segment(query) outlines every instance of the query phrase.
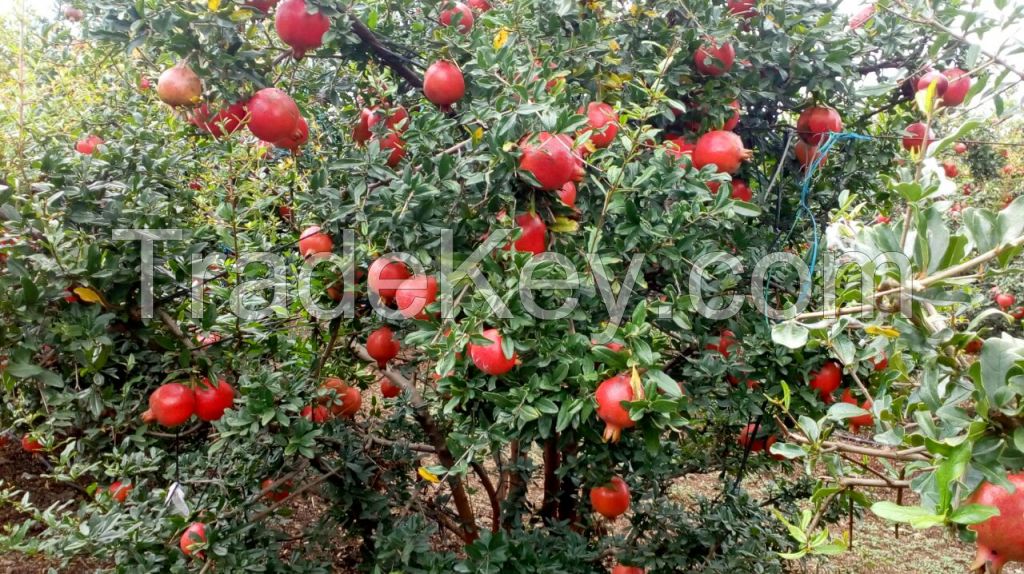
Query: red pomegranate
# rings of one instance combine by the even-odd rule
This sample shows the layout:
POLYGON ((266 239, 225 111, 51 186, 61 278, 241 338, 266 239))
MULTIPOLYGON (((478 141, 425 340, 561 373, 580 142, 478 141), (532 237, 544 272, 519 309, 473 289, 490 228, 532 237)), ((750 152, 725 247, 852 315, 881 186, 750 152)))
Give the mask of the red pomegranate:
POLYGON ((383 120, 390 133, 404 133, 408 126, 408 113, 404 106, 396 106, 387 117, 379 107, 365 108, 361 110, 359 119, 353 131, 353 139, 359 144, 364 144, 375 136, 372 129, 383 120))
POLYGON ((289 497, 291 488, 293 485, 290 480, 274 488, 275 480, 269 478, 262 481, 260 485, 261 492, 264 492, 264 497, 273 502, 281 502, 289 497))
POLYGON ((491 342, 487 344, 468 343, 468 349, 470 357, 476 367, 487 375, 500 376, 510 371, 516 364, 518 357, 514 350, 511 357, 506 357, 502 348, 502 337, 497 329, 491 328, 483 331, 482 336, 491 342))
POLYGON ((109 486, 107 490, 112 499, 120 503, 124 503, 133 489, 132 485, 129 483, 124 483, 120 481, 116 481, 109 486))
POLYGON ((721 129, 723 130, 732 131, 738 124, 740 120, 740 113, 741 107, 738 101, 735 100, 729 104, 734 110, 733 114, 723 125, 721 129))
POLYGON ((684 140, 682 136, 674 135, 672 136, 666 136, 663 146, 666 152, 670 154, 678 160, 685 156, 692 161, 692 156, 697 144, 684 140))
POLYGON ((22 448, 25 452, 32 453, 41 453, 44 449, 43 445, 36 439, 32 438, 28 435, 24 435, 21 439, 21 444, 22 448))
POLYGON ((439 60, 431 65, 424 74, 423 87, 424 94, 428 100, 443 109, 447 109, 453 104, 459 101, 465 95, 465 81, 461 70, 452 62, 445 60, 439 60))
POLYGON ((279 0, 247 0, 244 5, 264 13, 268 13, 272 8, 278 4, 279 0))
POLYGON ((142 76, 139 80, 138 85, 138 89, 143 92, 148 91, 151 87, 151 82, 149 78, 142 76))
POLYGON ((474 21, 473 13, 469 6, 459 1, 452 1, 445 4, 439 16, 439 21, 442 26, 451 26, 453 21, 457 19, 459 32, 463 34, 469 33, 473 27, 474 21))
POLYGON ((950 178, 954 178, 958 176, 958 168, 956 164, 951 160, 946 160, 942 164, 946 177, 950 178))
POLYGON ((277 9, 275 19, 275 28, 282 41, 293 49, 295 58, 302 58, 306 52, 319 48, 322 44, 324 35, 330 27, 330 20, 323 14, 319 12, 310 13, 305 0, 285 0, 277 9))
POLYGON ((728 0, 727 5, 728 10, 735 16, 743 18, 750 18, 756 14, 755 5, 756 7, 756 0, 728 0))
POLYGON ((393 332, 388 326, 382 326, 368 336, 366 344, 367 353, 375 360, 380 368, 384 368, 387 362, 393 359, 398 355, 400 348, 399 342, 395 337, 393 332))
MULTIPOLYGON (((179 547, 186 556, 192 556, 195 551, 195 547, 206 543, 207 539, 206 534, 206 524, 197 522, 191 524, 184 532, 180 538, 179 547)), ((201 552, 196 555, 202 556, 201 552)))
POLYGON ((722 130, 715 130, 702 135, 697 142, 693 154, 693 166, 699 170, 708 165, 714 165, 719 173, 737 173, 743 161, 752 158, 752 152, 744 148, 741 138, 733 132, 722 130))
POLYGON ((488 0, 468 0, 468 5, 473 9, 481 13, 483 13, 490 10, 492 7, 488 0))
POLYGON ((98 147, 104 143, 103 139, 95 135, 90 135, 76 142, 75 148, 78 153, 85 155, 91 155, 95 153, 98 147))
POLYGON ((810 382, 810 387, 818 391, 825 402, 831 402, 831 397, 835 390, 839 388, 842 377, 842 369, 836 361, 829 360, 816 372, 814 373, 810 382))
POLYGON ((319 406, 306 405, 300 413, 303 418, 311 421, 316 424, 322 424, 330 419, 330 411, 324 406, 319 406))
MULTIPOLYGON (((518 252, 528 252, 538 255, 546 251, 547 232, 547 228, 543 220, 535 213, 524 213, 517 216, 515 221, 521 232, 520 238, 511 243, 504 246, 504 250, 510 250, 513 245, 518 252)), ((570 181, 567 185, 571 185, 570 181)))
POLYGON ((731 356, 731 352, 729 349, 738 343, 735 337, 735 333, 728 329, 723 329, 719 337, 717 343, 710 343, 705 346, 705 350, 711 350, 716 351, 723 357, 727 359, 731 356))
POLYGON ((537 137, 538 145, 531 141, 522 141, 520 145, 522 152, 519 166, 520 170, 530 173, 543 189, 551 191, 558 190, 568 182, 572 181, 577 169, 577 161, 570 145, 566 144, 565 139, 543 131, 537 137))
POLYGON ((964 351, 970 354, 976 354, 980 353, 983 348, 984 342, 981 338, 974 338, 967 343, 964 347, 964 351))
POLYGON ((294 101, 287 93, 277 88, 265 88, 254 94, 247 104, 250 119, 248 126, 250 131, 258 138, 264 141, 271 142, 283 141, 287 138, 298 138, 300 112, 294 101))
POLYGON ((226 135, 232 134, 242 127, 248 119, 248 111, 244 102, 236 102, 205 121, 199 127, 208 132, 216 138, 220 138, 226 135))
POLYGON ((971 79, 964 70, 957 68, 952 68, 943 72, 944 76, 948 79, 948 86, 942 97, 943 104, 948 107, 952 107, 962 104, 966 97, 971 87, 971 79))
POLYGON ((753 195, 752 191, 746 182, 740 179, 733 179, 731 196, 732 198, 740 201, 751 202, 753 199, 753 195))
POLYGON ((200 103, 203 89, 202 81, 186 63, 182 62, 166 70, 159 76, 157 84, 157 96, 165 103, 173 107, 186 106, 193 106, 200 103))
POLYGON ((390 379, 382 378, 380 382, 381 392, 382 396, 386 398, 394 398, 399 396, 402 391, 401 387, 393 383, 390 379))
POLYGON ((209 379, 204 377, 195 393, 195 412, 198 418, 207 422, 219 420, 227 409, 232 407, 235 395, 233 387, 223 379, 218 380, 215 387, 209 379))
POLYGON ((954 147, 955 154, 962 155, 968 151, 968 147, 966 143, 962 142, 958 142, 954 147))
POLYGON ((921 151, 922 147, 927 148, 934 139, 934 134, 932 134, 925 124, 918 122, 910 125, 905 128, 905 132, 910 135, 903 136, 902 144, 905 149, 916 153, 921 151), (928 132, 927 138, 925 133, 928 132))
POLYGON ((887 356, 884 354, 880 354, 877 358, 872 359, 872 363, 874 371, 878 372, 886 370, 888 367, 889 362, 887 356))
POLYGON ((412 276, 410 269, 403 261, 382 257, 375 260, 368 269, 367 285, 369 290, 378 294, 385 299, 390 299, 394 297, 398 288, 404 281, 412 276))
MULTIPOLYGON (((180 383, 168 383, 161 386, 149 396, 149 409, 147 413, 158 423, 167 427, 176 427, 188 421, 195 411, 195 395, 192 389, 180 383)), ((144 412, 143 418, 148 417, 144 412)))
POLYGON ((740 433, 737 440, 738 444, 745 450, 749 449, 750 453, 757 453, 767 450, 776 441, 776 437, 772 436, 764 437, 758 437, 757 434, 764 431, 764 426, 754 423, 750 423, 743 428, 740 433))
POLYGON ((405 145, 397 132, 388 133, 381 141, 380 146, 380 150, 389 150, 391 151, 386 162, 388 166, 393 168, 397 166, 405 156, 405 145))
POLYGON ((330 253, 333 249, 333 242, 330 236, 322 232, 320 226, 311 226, 304 230, 300 236, 298 245, 300 254, 302 257, 306 258, 320 254, 330 253))
POLYGON ((620 439, 622 430, 634 427, 636 422, 630 418, 628 410, 622 406, 621 402, 629 402, 634 400, 634 394, 630 379, 630 374, 622 373, 604 381, 596 388, 595 397, 597 404, 597 415, 606 424, 603 435, 605 441, 616 442, 620 439))
MULTIPOLYGON (((597 149, 608 147, 614 140, 618 131, 618 117, 614 110, 609 104, 601 102, 592 102, 587 105, 585 112, 587 119, 587 129, 591 130, 590 141, 597 149)), ((579 115, 585 114, 582 107, 578 111, 579 115)))
POLYGON ((875 219, 876 224, 887 224, 891 222, 891 218, 890 217, 883 214, 878 214, 875 219))
POLYGON ((309 136, 308 124, 306 120, 300 116, 297 126, 297 130, 294 134, 276 142, 273 144, 277 147, 289 150, 293 153, 297 153, 299 148, 308 142, 309 136))
POLYGON ((348 385, 336 377, 328 377, 321 387, 334 391, 335 397, 327 399, 330 401, 330 410, 334 415, 346 418, 352 418, 360 409, 362 402, 361 394, 358 388, 353 386, 348 385))
POLYGON ((943 96, 949 86, 949 82, 946 76, 936 70, 931 70, 922 75, 918 80, 916 86, 917 91, 926 90, 933 84, 935 85, 935 94, 939 97, 943 96))
POLYGON ((396 291, 395 298, 396 307, 405 318, 414 318, 420 320, 427 320, 429 316, 425 309, 437 300, 438 288, 438 281, 434 276, 418 275, 410 278, 401 283, 396 291))
POLYGON ((813 106, 802 111, 797 122, 797 132, 802 140, 814 146, 820 145, 830 132, 842 132, 843 124, 839 113, 833 108, 821 106, 813 106))
POLYGON ((1010 308, 1015 302, 1015 296, 1011 294, 1005 293, 1001 293, 996 295, 994 299, 998 306, 1004 311, 1010 308))
POLYGON ((1021 518, 1024 514, 1024 474, 1007 475, 1007 479, 1016 487, 1012 495, 1002 487, 984 481, 967 500, 967 504, 977 504, 996 507, 1001 513, 978 524, 968 526, 969 529, 977 533, 977 551, 975 560, 972 566, 973 570, 983 571, 987 565, 990 574, 999 574, 1007 563, 1024 561, 1024 530, 1021 523, 1021 518))
POLYGON ((703 74, 713 76, 720 76, 728 72, 732 68, 735 57, 735 51, 729 42, 724 42, 719 45, 715 39, 710 38, 697 49, 694 56, 696 69, 703 74))
POLYGON ((630 506, 630 492, 628 486, 622 478, 614 476, 607 484, 591 488, 589 496, 591 504, 595 511, 610 520, 614 520, 626 512, 630 506))
MULTIPOLYGON (((858 433, 861 427, 868 427, 874 425, 874 418, 870 411, 873 405, 872 400, 868 399, 859 405, 862 409, 869 411, 869 413, 848 419, 850 430, 854 433, 858 433)), ((851 389, 846 389, 841 397, 842 402, 858 406, 858 403, 855 397, 853 397, 851 389)))
POLYGON ((818 147, 807 143, 801 140, 794 145, 794 155, 805 170, 810 168, 813 162, 820 156, 819 167, 823 166, 827 160, 828 155, 821 156, 818 147))
POLYGON ((577 189, 575 184, 571 181, 564 184, 557 192, 560 200, 569 207, 575 208, 575 206, 577 195, 577 189))

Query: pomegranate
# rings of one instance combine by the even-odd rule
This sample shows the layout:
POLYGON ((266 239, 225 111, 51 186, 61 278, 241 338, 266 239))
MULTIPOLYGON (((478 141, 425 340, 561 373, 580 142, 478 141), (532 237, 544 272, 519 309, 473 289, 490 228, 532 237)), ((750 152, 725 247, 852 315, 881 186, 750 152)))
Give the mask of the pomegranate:
POLYGON ((377 363, 380 368, 384 368, 387 362, 393 359, 398 355, 400 348, 399 343, 395 337, 393 331, 387 326, 382 326, 370 334, 367 339, 366 346, 367 352, 377 363))
POLYGON ((625 372, 603 381, 597 388, 595 395, 597 406, 597 415, 606 424, 603 435, 605 441, 616 442, 620 439, 622 430, 634 427, 636 422, 630 418, 628 410, 622 406, 621 402, 629 402, 634 400, 634 394, 630 379, 630 375, 625 372))
POLYGON ((407 318, 413 318, 426 321, 429 317, 425 308, 437 300, 438 282, 434 276, 416 275, 402 282, 396 290, 395 301, 397 308, 402 315, 407 318))
POLYGON ((382 378, 380 382, 381 392, 382 396, 386 398, 394 398, 399 396, 402 391, 401 387, 392 382, 390 379, 382 378))
POLYGON ((728 0, 727 5, 728 10, 735 16, 748 19, 756 14, 755 5, 756 7, 756 0, 728 0))
MULTIPOLYGON (((614 140, 618 131, 618 117, 614 110, 609 104, 600 102, 592 102, 587 105, 585 112, 587 119, 587 127, 591 132, 589 141, 598 149, 608 147, 614 140)), ((582 107, 578 111, 579 115, 585 114, 582 107)))
POLYGON ((138 85, 138 89, 143 92, 148 91, 151 87, 151 82, 149 78, 142 76, 139 80, 138 85))
POLYGON ((721 129, 723 130, 732 131, 738 124, 740 120, 740 112, 741 108, 738 101, 735 100, 729 104, 734 110, 732 115, 723 125, 721 129))
POLYGON ((727 329, 723 329, 719 337, 717 343, 710 343, 705 346, 705 350, 713 350, 718 352, 723 357, 727 359, 730 357, 731 353, 729 348, 738 344, 733 331, 727 329))
POLYGON ((173 107, 197 105, 201 99, 203 88, 202 81, 186 63, 182 62, 166 70, 159 77, 157 83, 157 96, 165 103, 173 107))
POLYGON ((25 452, 32 453, 41 453, 44 449, 43 445, 36 439, 32 438, 28 435, 24 435, 21 439, 21 444, 22 448, 25 452))
POLYGON ((887 224, 891 222, 891 218, 890 217, 883 214, 878 214, 875 219, 876 224, 887 224))
POLYGON ((607 484, 591 488, 589 496, 593 509, 609 520, 614 520, 626 512, 630 506, 630 492, 628 486, 622 478, 614 476, 607 484))
POLYGON ((621 351, 626 347, 621 343, 613 341, 606 344, 600 344, 594 339, 591 340, 591 345, 595 347, 604 347, 616 353, 621 351))
POLYGON ((976 354, 980 353, 983 347, 984 341, 979 338, 974 338, 967 343, 964 348, 965 352, 972 354, 976 354))
POLYGON ((824 165, 827 159, 827 153, 822 157, 817 147, 800 140, 794 145, 794 155, 805 170, 809 168, 816 159, 820 156, 819 167, 824 165))
POLYGON ((380 147, 381 150, 391 150, 387 160, 387 165, 393 168, 397 166, 405 156, 404 142, 400 138, 398 133, 392 132, 387 135, 381 140, 380 147))
POLYGON ((453 1, 445 4, 439 16, 439 21, 442 26, 451 26, 453 21, 457 19, 459 32, 463 34, 468 34, 472 29, 474 22, 474 18, 473 13, 469 6, 459 1, 453 1))
MULTIPOLYGON (((624 565, 620 563, 613 567, 611 574, 645 574, 645 570, 641 567, 637 567, 624 565)), ((741 1, 749 1, 747 0, 738 0, 741 1)), ((733 3, 730 1, 730 5, 733 3)))
POLYGON ((902 144, 905 149, 916 153, 921 151, 922 147, 927 148, 934 139, 934 134, 922 123, 918 122, 910 125, 905 128, 905 132, 910 135, 903 136, 902 144), (928 133, 926 138, 926 131, 928 133))
POLYGON ((322 424, 330 419, 330 412, 323 406, 319 406, 306 405, 300 413, 302 417, 307 419, 316 424, 322 424))
POLYGON ((245 5, 261 12, 268 13, 272 8, 278 4, 279 0, 246 0, 245 5))
POLYGON ((962 155, 968 151, 968 147, 966 143, 962 142, 958 142, 954 147, 954 150, 957 155, 962 155))
POLYGON ((848 20, 850 29, 855 30, 861 27, 874 16, 876 9, 876 5, 872 4, 871 5, 864 7, 848 20))
POLYGON ((306 120, 300 116, 297 126, 297 130, 294 134, 276 142, 273 144, 277 147, 289 150, 293 153, 297 153, 299 148, 308 142, 309 135, 308 124, 306 120))
POLYGON ((886 370, 889 364, 888 359, 885 354, 882 354, 872 360, 873 370, 877 372, 886 370))
POLYGON ((950 178, 954 178, 958 176, 958 168, 956 164, 951 160, 945 160, 942 165, 946 177, 950 178))
POLYGON ((249 113, 249 129, 258 139, 269 142, 275 142, 291 138, 298 139, 300 112, 294 101, 287 93, 277 88, 264 88, 252 96, 247 105, 249 113))
POLYGON ((1024 307, 1019 307, 1010 313, 1013 318, 1019 321, 1024 319, 1024 307))
POLYGON ((235 392, 232 386, 223 379, 218 380, 215 387, 209 379, 204 377, 195 393, 195 413, 199 419, 209 422, 219 420, 227 409, 231 408, 234 402, 235 392))
POLYGON ((129 483, 122 483, 121 481, 117 481, 108 486, 108 492, 112 499, 120 503, 124 503, 133 489, 132 485, 129 483))
POLYGON ((776 441, 776 436, 758 437, 757 434, 764 431, 764 426, 754 423, 750 423, 741 430, 737 440, 738 444, 745 450, 749 450, 752 454, 765 451, 776 441))
POLYGON ((408 111, 402 106, 396 106, 386 118, 380 108, 376 107, 362 109, 356 126, 353 131, 353 139, 360 144, 364 144, 375 136, 371 129, 383 120, 390 133, 404 133, 408 126, 408 111))
POLYGON ((752 158, 752 151, 744 149, 742 139, 733 132, 722 130, 715 130, 702 135, 697 142, 693 154, 693 166, 699 170, 708 165, 714 165, 719 173, 737 173, 743 161, 752 158))
POLYGON ((188 121, 200 129, 209 133, 217 139, 233 133, 242 127, 247 120, 248 111, 244 102, 236 102, 211 117, 209 115, 209 106, 204 103, 195 109, 188 117, 188 121))
POLYGON ((294 57, 298 59, 303 57, 306 52, 319 48, 323 42, 323 37, 330 27, 330 20, 323 14, 319 12, 310 13, 305 0, 286 0, 277 7, 275 19, 275 28, 282 41, 293 49, 294 57))
POLYGON ((502 348, 502 337, 497 329, 491 328, 483 331, 482 336, 491 342, 488 344, 482 344, 468 343, 468 349, 470 357, 476 367, 487 375, 500 376, 510 371, 515 365, 519 356, 514 351, 511 357, 506 356, 502 348))
MULTIPOLYGON (((874 425, 874 418, 871 412, 848 419, 851 432, 855 433, 859 432, 860 428, 874 425)), ((858 406, 858 403, 855 397, 853 397, 851 389, 846 389, 842 395, 841 400, 842 402, 858 406)), ((865 410, 870 411, 873 405, 871 400, 867 399, 859 406, 865 410)))
POLYGON ((322 232, 320 226, 311 226, 304 230, 300 236, 298 244, 300 255, 305 258, 320 254, 329 253, 333 250, 333 242, 330 236, 322 232))
POLYGON ((570 145, 566 144, 565 138, 542 131, 537 137, 540 145, 536 145, 531 141, 522 141, 520 145, 522 152, 519 166, 520 170, 530 173, 542 189, 553 191, 558 190, 568 182, 572 181, 577 169, 577 160, 570 145))
POLYGON ((1015 296, 1011 294, 1005 293, 1001 293, 996 295, 994 299, 998 306, 1004 311, 1010 308, 1015 302, 1015 296))
MULTIPOLYGON (((504 246, 504 250, 509 250, 514 246, 517 252, 528 252, 538 255, 546 251, 547 232, 547 228, 543 220, 535 213, 524 213, 517 216, 515 221, 521 232, 520 238, 511 243, 504 246)), ((571 185, 570 181, 567 185, 571 185)))
POLYGON ((98 147, 104 143, 104 140, 98 136, 94 135, 90 135, 76 142, 75 148, 78 153, 85 155, 91 155, 95 153, 98 147))
POLYGON ((968 526, 969 529, 977 533, 977 554, 971 569, 983 571, 987 565, 990 574, 999 574, 1007 562, 1024 562, 1024 528, 1021 528, 1021 518, 1024 514, 1024 473, 1006 476, 1016 489, 1011 494, 1002 487, 984 481, 967 500, 967 504, 978 504, 996 507, 1001 513, 978 524, 968 526))
POLYGON ((574 208, 577 196, 577 189, 575 184, 571 181, 564 184, 557 192, 560 200, 569 207, 574 208))
POLYGON ((168 383, 161 386, 149 396, 149 413, 153 419, 160 424, 167 427, 176 427, 188 421, 195 411, 195 395, 192 389, 180 383, 168 383))
POLYGON ((264 493, 263 497, 273 502, 280 502, 288 498, 293 484, 290 480, 283 483, 274 488, 275 480, 269 478, 262 481, 260 485, 260 490, 264 493))
POLYGON ((670 154, 678 160, 682 159, 684 155, 692 161, 692 154, 696 147, 696 144, 686 141, 680 136, 668 136, 665 140, 663 146, 666 152, 670 154))
POLYGON ((84 12, 80 9, 76 7, 72 6, 65 6, 63 9, 63 16, 68 20, 72 22, 80 22, 84 17, 84 12))
POLYGON ((962 104, 966 97, 971 87, 971 79, 964 70, 957 68, 952 68, 943 72, 943 74, 948 80, 948 86, 942 97, 943 104, 948 107, 952 107, 962 104))
MULTIPOLYGON (((206 534, 206 526, 204 523, 196 522, 187 527, 181 537, 179 544, 181 550, 187 556, 192 556, 195 551, 195 547, 206 543, 207 539, 206 534)), ((200 551, 196 556, 202 556, 200 551)))
POLYGON ((473 9, 481 13, 488 11, 492 8, 491 4, 486 0, 468 0, 468 5, 473 9))
POLYGON ((348 385, 336 377, 329 377, 324 381, 323 388, 334 391, 336 398, 331 399, 332 401, 330 409, 332 414, 346 418, 352 418, 356 412, 360 409, 362 402, 361 394, 358 388, 348 385))
POLYGON ((826 403, 831 402, 832 393, 839 388, 842 377, 842 369, 836 361, 829 360, 816 372, 812 376, 810 383, 810 387, 818 391, 822 398, 826 403))
POLYGON ((461 70, 452 62, 445 60, 439 60, 431 65, 424 73, 423 90, 427 99, 444 110, 448 108, 463 97, 465 93, 465 81, 461 70))
POLYGON ((694 57, 697 70, 703 74, 713 76, 720 76, 726 73, 732 68, 735 57, 735 51, 729 42, 724 42, 719 45, 713 38, 710 38, 696 50, 694 57))
POLYGON ((813 106, 802 111, 797 122, 797 133, 802 140, 814 146, 820 145, 830 132, 842 132, 843 124, 839 113, 833 108, 821 106, 813 106))
POLYGON ((384 299, 393 299, 399 286, 412 275, 410 270, 406 264, 399 259, 377 258, 370 266, 368 272, 367 284, 370 291, 377 293, 384 299))
POLYGON ((917 91, 928 89, 933 83, 935 86, 935 95, 940 98, 947 91, 949 84, 947 77, 938 71, 931 70, 921 76, 917 81, 916 87, 917 91))
POLYGON ((753 199, 753 195, 752 191, 746 182, 740 179, 734 179, 731 185, 732 187, 731 198, 740 201, 751 202, 753 199))

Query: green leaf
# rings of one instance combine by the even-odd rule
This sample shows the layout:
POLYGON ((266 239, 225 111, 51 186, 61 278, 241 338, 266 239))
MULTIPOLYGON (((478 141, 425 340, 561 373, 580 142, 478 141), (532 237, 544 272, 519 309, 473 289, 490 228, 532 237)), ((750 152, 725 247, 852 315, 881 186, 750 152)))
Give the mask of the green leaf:
POLYGON ((777 442, 772 444, 769 450, 773 454, 785 457, 787 459, 795 459, 807 455, 803 448, 798 445, 789 443, 779 443, 777 442))
POLYGON ((772 339, 775 343, 791 349, 799 349, 804 347, 807 343, 809 334, 809 330, 804 326, 794 322, 790 321, 774 325, 772 329, 772 339))
POLYGON ((967 504, 956 509, 949 517, 950 521, 959 524, 967 525, 980 523, 992 517, 1001 515, 999 509, 992 506, 976 504, 967 504))
POLYGON ((903 506, 887 501, 882 501, 874 503, 870 508, 873 513, 880 517, 891 521, 903 523, 908 523, 916 529, 924 529, 944 523, 945 517, 940 515, 936 515, 921 507, 915 506, 903 506))
POLYGON ((827 414, 829 418, 835 421, 840 421, 851 418, 864 415, 870 413, 862 408, 853 404, 843 402, 839 402, 832 405, 829 409, 827 414))

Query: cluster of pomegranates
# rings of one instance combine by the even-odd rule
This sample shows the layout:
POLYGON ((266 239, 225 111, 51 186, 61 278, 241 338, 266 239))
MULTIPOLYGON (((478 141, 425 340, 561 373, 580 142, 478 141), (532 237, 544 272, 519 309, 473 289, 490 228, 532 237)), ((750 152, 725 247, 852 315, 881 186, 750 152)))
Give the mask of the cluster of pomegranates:
MULTIPOLYGON (((941 99, 942 106, 953 107, 962 104, 970 90, 972 81, 965 71, 955 67, 941 72, 933 70, 926 72, 913 83, 916 91, 926 90, 934 86, 935 96, 941 99)), ((902 143, 905 150, 918 154, 935 140, 935 136, 929 126, 921 122, 916 122, 906 127, 902 143)), ((955 150, 957 154, 963 154, 967 149, 967 145, 961 142, 956 145, 955 150)), ((947 176, 949 171, 947 167, 947 176)))
POLYGON ((320 388, 330 392, 316 405, 306 405, 300 415, 318 424, 325 422, 333 416, 344 418, 352 418, 360 410, 362 403, 361 391, 356 387, 347 384, 337 377, 327 377, 320 388))
POLYGON ((179 426, 190 420, 193 415, 204 421, 210 422, 219 420, 227 409, 231 408, 236 393, 231 385, 221 378, 214 384, 205 376, 195 389, 180 383, 168 383, 160 386, 149 396, 149 407, 142 415, 142 420, 147 423, 155 422, 163 426, 171 428, 179 426))
MULTIPOLYGON (((794 154, 804 169, 808 169, 815 160, 821 155, 818 148, 825 140, 829 133, 841 132, 843 128, 843 123, 838 111, 830 107, 824 106, 813 106, 802 111, 798 119, 796 128, 799 139, 794 147, 794 154)), ((819 165, 823 165, 827 158, 827 155, 820 159, 819 165)))

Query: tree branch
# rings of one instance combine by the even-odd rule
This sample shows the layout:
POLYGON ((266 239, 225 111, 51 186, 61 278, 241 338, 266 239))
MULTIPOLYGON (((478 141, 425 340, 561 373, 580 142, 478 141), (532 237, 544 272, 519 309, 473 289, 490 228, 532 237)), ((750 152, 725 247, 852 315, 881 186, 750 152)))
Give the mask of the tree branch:
POLYGON ((384 46, 372 31, 354 14, 350 14, 351 30, 359 37, 366 49, 370 53, 391 69, 416 89, 421 89, 423 85, 422 77, 409 67, 406 58, 384 46))

